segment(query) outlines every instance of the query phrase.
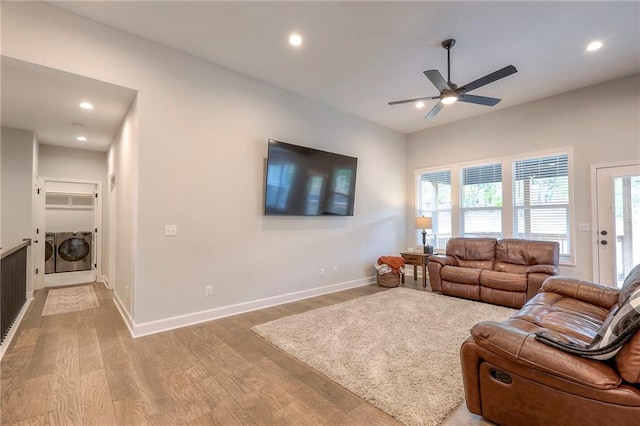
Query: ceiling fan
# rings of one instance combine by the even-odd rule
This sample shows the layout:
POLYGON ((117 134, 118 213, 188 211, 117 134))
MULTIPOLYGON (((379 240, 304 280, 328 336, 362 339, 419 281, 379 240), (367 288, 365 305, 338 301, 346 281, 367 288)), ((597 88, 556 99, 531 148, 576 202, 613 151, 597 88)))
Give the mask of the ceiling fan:
POLYGON ((489 97, 473 95, 468 94, 468 92, 508 76, 517 72, 517 70, 513 65, 509 65, 503 68, 460 87, 450 81, 450 50, 456 43, 456 39, 447 39, 441 43, 442 47, 447 50, 447 82, 438 70, 430 70, 424 71, 425 75, 440 92, 440 96, 423 97, 390 102, 388 104, 393 105, 416 102, 427 100, 441 99, 425 116, 425 118, 432 118, 446 105, 451 104, 458 101, 483 105, 492 106, 496 105, 501 99, 489 97))

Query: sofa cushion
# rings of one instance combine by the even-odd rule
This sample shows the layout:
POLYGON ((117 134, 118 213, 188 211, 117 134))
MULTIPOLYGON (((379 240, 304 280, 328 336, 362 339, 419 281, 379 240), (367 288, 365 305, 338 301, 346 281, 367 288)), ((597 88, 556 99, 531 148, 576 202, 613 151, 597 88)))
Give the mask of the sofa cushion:
POLYGON ((499 305, 515 308, 520 308, 526 303, 526 292, 508 291, 484 286, 480 286, 480 300, 484 302, 499 305))
POLYGON ((576 340, 586 345, 592 341, 602 326, 610 310, 589 303, 554 293, 539 293, 514 315, 511 319, 535 324, 539 328, 527 326, 527 330, 533 333, 547 331, 560 334, 576 340))
POLYGON ((634 336, 624 345, 616 355, 615 358, 617 369, 624 380, 630 383, 640 383, 640 332, 636 332, 634 336))
POLYGON ((480 285, 480 277, 481 269, 477 269, 464 267, 450 266, 444 266, 441 270, 441 276, 442 280, 450 281, 455 283, 480 285))
POLYGON ((581 356, 594 359, 603 360, 609 359, 616 355, 622 347, 640 328, 640 286, 620 307, 616 306, 608 315, 600 329, 588 345, 577 344, 573 342, 558 338, 558 336, 544 332, 536 333, 536 338, 546 344, 561 350, 581 356))
POLYGON ((493 269, 493 264, 495 257, 495 249, 497 240, 494 238, 462 238, 451 238, 447 243, 446 254, 453 257, 458 261, 458 265, 462 266, 461 261, 484 261, 481 264, 477 263, 467 265, 470 267, 475 267, 481 269, 493 269))
POLYGON ((494 269, 499 271, 504 270, 510 272, 518 272, 522 269, 522 273, 525 273, 528 266, 541 264, 550 265, 558 265, 559 261, 559 245, 557 242, 524 240, 516 239, 503 239, 496 242, 495 265, 494 269), (516 268, 510 265, 523 265, 525 268, 516 268))
POLYGON ((480 275, 480 283, 482 286, 501 290, 526 293, 527 287, 527 276, 522 274, 505 272, 499 272, 491 270, 483 270, 480 275))

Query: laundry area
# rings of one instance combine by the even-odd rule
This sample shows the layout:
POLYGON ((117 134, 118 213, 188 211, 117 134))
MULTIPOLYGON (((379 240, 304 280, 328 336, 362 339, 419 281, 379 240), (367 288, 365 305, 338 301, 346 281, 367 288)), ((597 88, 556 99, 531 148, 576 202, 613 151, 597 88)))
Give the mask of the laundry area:
POLYGON ((90 183, 55 181, 45 181, 45 200, 44 219, 45 241, 44 255, 45 267, 44 283, 46 287, 65 285, 96 281, 97 255, 97 215, 98 185, 90 183))

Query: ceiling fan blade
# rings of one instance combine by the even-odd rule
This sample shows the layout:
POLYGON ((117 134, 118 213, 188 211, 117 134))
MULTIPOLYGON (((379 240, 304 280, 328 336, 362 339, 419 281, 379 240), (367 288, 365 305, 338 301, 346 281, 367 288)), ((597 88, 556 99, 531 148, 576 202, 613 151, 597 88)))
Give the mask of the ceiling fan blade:
POLYGON ((424 74, 440 92, 446 91, 450 91, 452 90, 441 74, 438 70, 428 70, 423 72, 424 74))
POLYGON ((443 107, 445 105, 441 103, 443 102, 438 102, 425 116, 424 118, 434 118, 443 107))
POLYGON ((465 93, 473 90, 498 80, 508 76, 517 72, 517 69, 513 65, 509 65, 499 70, 480 78, 465 85, 459 88, 456 92, 459 93, 465 93))
POLYGON ((502 100, 498 98, 486 97, 466 94, 462 94, 458 96, 458 101, 477 104, 489 106, 494 106, 502 100))
POLYGON ((434 97, 424 97, 412 99, 389 102, 388 105, 395 105, 399 104, 410 103, 419 101, 428 100, 438 99, 441 97, 437 96, 432 96, 434 97))

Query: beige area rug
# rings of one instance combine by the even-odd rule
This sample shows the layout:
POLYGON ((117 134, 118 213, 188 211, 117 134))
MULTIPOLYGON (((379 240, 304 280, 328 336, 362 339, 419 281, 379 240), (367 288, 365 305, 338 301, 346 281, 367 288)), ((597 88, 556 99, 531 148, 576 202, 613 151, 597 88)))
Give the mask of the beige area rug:
POLYGON ((468 330, 479 321, 488 320, 500 321, 512 315, 516 310, 497 306, 404 288, 397 288, 287 317, 253 327, 252 330, 270 342, 381 409, 407 425, 437 425, 463 401, 464 396, 459 354, 460 345, 470 334, 468 330))
POLYGON ((41 316, 48 316, 98 308, 99 306, 96 295, 91 285, 78 286, 60 289, 51 289, 49 290, 41 316))

